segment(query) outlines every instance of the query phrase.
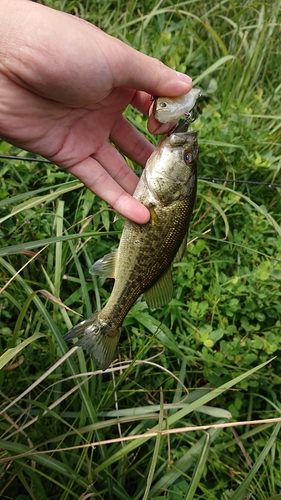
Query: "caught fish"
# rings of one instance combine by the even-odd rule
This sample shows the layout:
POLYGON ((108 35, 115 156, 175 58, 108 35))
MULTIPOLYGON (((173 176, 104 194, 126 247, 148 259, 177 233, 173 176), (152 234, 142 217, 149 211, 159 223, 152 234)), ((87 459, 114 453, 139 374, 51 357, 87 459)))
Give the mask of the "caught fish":
POLYGON ((188 229, 196 196, 198 147, 197 131, 188 132, 188 125, 183 122, 168 135, 162 139, 148 160, 133 196, 150 210, 151 217, 148 223, 141 225, 126 219, 118 249, 94 263, 90 269, 90 274, 115 278, 114 287, 107 303, 103 309, 73 327, 65 336, 65 340, 79 338, 76 345, 81 346, 92 355, 97 365, 104 370, 109 366, 113 358, 120 335, 122 322, 130 309, 139 296, 144 293, 148 306, 153 309, 166 304, 171 300, 173 291, 172 276, 172 262, 181 259, 186 247, 188 229))
POLYGON ((153 114, 157 121, 162 123, 166 123, 171 122, 185 115, 188 119, 190 116, 190 112, 195 105, 197 98, 201 96, 202 94, 200 89, 193 88, 190 92, 182 96, 178 97, 156 97, 153 108, 153 114))

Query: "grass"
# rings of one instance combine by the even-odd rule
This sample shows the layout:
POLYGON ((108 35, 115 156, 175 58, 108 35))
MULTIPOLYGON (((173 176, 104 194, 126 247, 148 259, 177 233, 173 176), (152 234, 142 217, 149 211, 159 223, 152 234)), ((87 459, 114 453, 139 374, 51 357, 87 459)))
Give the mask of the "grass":
MULTIPOLYGON (((114 0, 57 1, 45 0, 44 4, 81 16, 141 51, 154 56, 176 69, 190 74, 204 93, 195 125, 199 132, 200 150, 199 176, 224 178, 233 182, 199 181, 197 201, 190 229, 190 240, 183 260, 174 267, 174 299, 169 305, 151 313, 142 298, 135 304, 126 318, 116 361, 106 374, 97 371, 90 357, 63 342, 63 335, 80 318, 103 306, 110 295, 111 283, 102 284, 87 272, 91 264, 117 245, 122 228, 121 221, 113 222, 114 215, 104 203, 66 173, 52 165, 20 160, 1 160, 0 209, 0 307, 0 389, 1 393, 0 448, 0 498, 35 499, 96 499, 241 500, 281 500, 281 476, 280 406, 281 298, 281 218, 280 187, 248 184, 250 180, 280 185, 281 156, 280 151, 281 110, 280 101, 280 1, 160 1, 114 0)), ((142 131, 146 131, 146 118, 129 108, 125 115, 142 131)), ((1 142, 0 154, 31 155, 1 142)), ((159 138, 149 137, 155 144, 159 138)))

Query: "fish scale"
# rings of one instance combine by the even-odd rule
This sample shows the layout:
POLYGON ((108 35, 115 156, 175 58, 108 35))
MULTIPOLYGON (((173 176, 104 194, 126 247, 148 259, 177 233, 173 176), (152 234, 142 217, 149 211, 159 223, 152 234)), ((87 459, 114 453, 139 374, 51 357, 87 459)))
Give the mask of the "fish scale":
POLYGON ((164 305, 171 300, 173 288, 172 281, 172 261, 181 259, 186 245, 188 228, 192 213, 196 195, 198 149, 197 132, 188 132, 188 124, 180 124, 172 133, 161 140, 149 159, 133 196, 150 209, 151 217, 147 224, 140 225, 126 219, 118 249, 99 260, 91 267, 90 273, 104 277, 114 277, 115 281, 112 292, 104 308, 72 328, 66 335, 65 340, 79 338, 77 345, 81 346, 92 355, 98 366, 104 370, 108 367, 112 360, 119 340, 122 322, 137 298, 143 293, 149 307, 154 308, 164 305))

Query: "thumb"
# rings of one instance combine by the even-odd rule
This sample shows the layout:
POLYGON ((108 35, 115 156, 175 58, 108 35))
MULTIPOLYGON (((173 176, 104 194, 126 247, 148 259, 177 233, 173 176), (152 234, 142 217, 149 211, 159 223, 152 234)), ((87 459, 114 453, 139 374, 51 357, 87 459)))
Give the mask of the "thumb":
POLYGON ((149 94, 160 96, 175 96, 182 95, 190 91, 192 87, 192 79, 187 75, 175 71, 165 65, 157 59, 146 55, 130 47, 118 40, 117 46, 119 51, 118 56, 115 60, 113 67, 115 69, 113 77, 115 86, 122 86, 144 91, 149 94))

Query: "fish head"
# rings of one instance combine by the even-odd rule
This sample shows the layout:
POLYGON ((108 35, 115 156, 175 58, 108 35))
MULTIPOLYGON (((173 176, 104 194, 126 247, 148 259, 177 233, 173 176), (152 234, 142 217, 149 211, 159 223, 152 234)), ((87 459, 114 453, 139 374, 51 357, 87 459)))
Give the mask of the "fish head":
POLYGON ((182 121, 173 131, 162 140, 148 161, 145 169, 147 185, 154 198, 164 204, 168 204, 176 200, 182 199, 190 195, 196 188, 197 175, 198 149, 198 139, 196 131, 188 131, 188 124, 182 121))

